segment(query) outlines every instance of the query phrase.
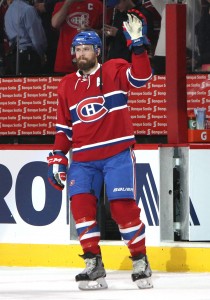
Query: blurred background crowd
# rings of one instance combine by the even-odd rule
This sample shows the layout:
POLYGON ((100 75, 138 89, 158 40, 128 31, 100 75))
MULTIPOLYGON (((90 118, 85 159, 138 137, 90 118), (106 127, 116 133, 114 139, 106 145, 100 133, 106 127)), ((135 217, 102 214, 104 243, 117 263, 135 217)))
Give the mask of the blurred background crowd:
POLYGON ((165 61, 166 51, 165 40, 166 24, 165 20, 166 4, 179 3, 186 4, 187 13, 186 30, 186 43, 187 73, 210 72, 210 0, 63 0, 0 0, 0 76, 42 75, 63 75, 76 71, 74 57, 71 53, 70 48, 73 37, 81 30, 93 29, 99 33, 103 43, 102 62, 114 58, 123 58, 130 62, 130 53, 126 45, 126 41, 123 32, 122 25, 127 17, 127 10, 134 8, 142 12, 147 20, 147 34, 150 41, 150 45, 148 51, 155 74, 161 75, 165 74, 165 61))

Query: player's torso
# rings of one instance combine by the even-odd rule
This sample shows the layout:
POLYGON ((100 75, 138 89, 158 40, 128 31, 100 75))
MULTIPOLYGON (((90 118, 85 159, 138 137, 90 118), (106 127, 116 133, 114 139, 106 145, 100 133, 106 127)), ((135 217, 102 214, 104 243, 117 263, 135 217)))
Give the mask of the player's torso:
POLYGON ((102 72, 99 68, 95 73, 88 76, 78 76, 74 74, 67 75, 64 79, 64 88, 61 84, 61 95, 64 106, 66 110, 66 116, 69 115, 72 126, 72 136, 74 160, 91 160, 104 158, 115 154, 121 151, 133 143, 133 130, 127 105, 127 93, 126 88, 123 90, 121 82, 118 78, 116 69, 112 71, 110 64, 105 66, 105 70, 103 65, 102 72), (81 151, 84 147, 85 151, 81 151), (113 141, 115 141, 113 146, 113 141))
POLYGON ((119 80, 114 80, 112 76, 115 71, 108 67, 103 66, 102 70, 98 69, 94 74, 88 75, 82 75, 78 77, 76 74, 70 74, 67 78, 65 85, 65 99, 69 108, 76 107, 76 106, 81 108, 83 106, 91 107, 90 112, 96 111, 100 110, 100 106, 104 106, 108 109, 114 109, 119 100, 123 106, 127 103, 127 92, 125 88, 123 89, 122 85, 119 80))

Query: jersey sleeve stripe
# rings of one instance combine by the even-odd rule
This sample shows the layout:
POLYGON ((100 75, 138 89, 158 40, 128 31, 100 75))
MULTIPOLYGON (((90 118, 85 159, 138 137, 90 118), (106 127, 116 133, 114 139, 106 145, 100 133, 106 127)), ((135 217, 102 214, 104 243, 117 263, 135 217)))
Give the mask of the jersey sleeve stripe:
POLYGON ((149 77, 145 78, 136 78, 131 75, 131 71, 130 67, 127 71, 127 77, 130 84, 134 87, 139 88, 147 83, 147 81, 149 81, 152 77, 152 75, 153 77, 152 72, 149 77))
POLYGON ((72 128, 59 124, 56 124, 56 133, 61 133, 61 132, 65 134, 69 140, 72 140, 72 128))

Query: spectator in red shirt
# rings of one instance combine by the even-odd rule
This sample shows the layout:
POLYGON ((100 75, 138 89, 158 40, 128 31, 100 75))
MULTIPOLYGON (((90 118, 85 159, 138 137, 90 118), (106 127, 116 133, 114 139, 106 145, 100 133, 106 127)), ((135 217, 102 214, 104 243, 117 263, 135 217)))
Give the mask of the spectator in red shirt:
POLYGON ((73 61, 74 57, 70 52, 69 46, 72 42, 73 38, 81 29, 90 28, 97 30, 101 30, 102 26, 103 14, 103 3, 99 0, 67 0, 57 3, 55 6, 52 18, 52 27, 59 29, 59 37, 54 70, 54 72, 59 73, 70 73, 75 71, 76 67, 73 61))

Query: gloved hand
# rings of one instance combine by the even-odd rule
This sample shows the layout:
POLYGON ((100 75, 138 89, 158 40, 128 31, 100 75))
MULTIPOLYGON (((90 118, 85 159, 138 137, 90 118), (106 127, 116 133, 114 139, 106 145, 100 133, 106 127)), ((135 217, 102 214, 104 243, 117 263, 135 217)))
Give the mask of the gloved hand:
POLYGON ((128 10, 128 21, 123 22, 123 31, 125 36, 127 40, 127 45, 130 49, 133 47, 145 45, 150 45, 150 43, 146 35, 147 33, 147 23, 145 17, 139 11, 135 9, 130 9, 132 10, 128 10))
POLYGON ((66 179, 66 174, 68 162, 68 160, 65 155, 62 151, 57 151, 54 153, 49 153, 49 156, 47 157, 48 165, 48 179, 51 185, 55 188, 61 191, 64 188, 66 179))

